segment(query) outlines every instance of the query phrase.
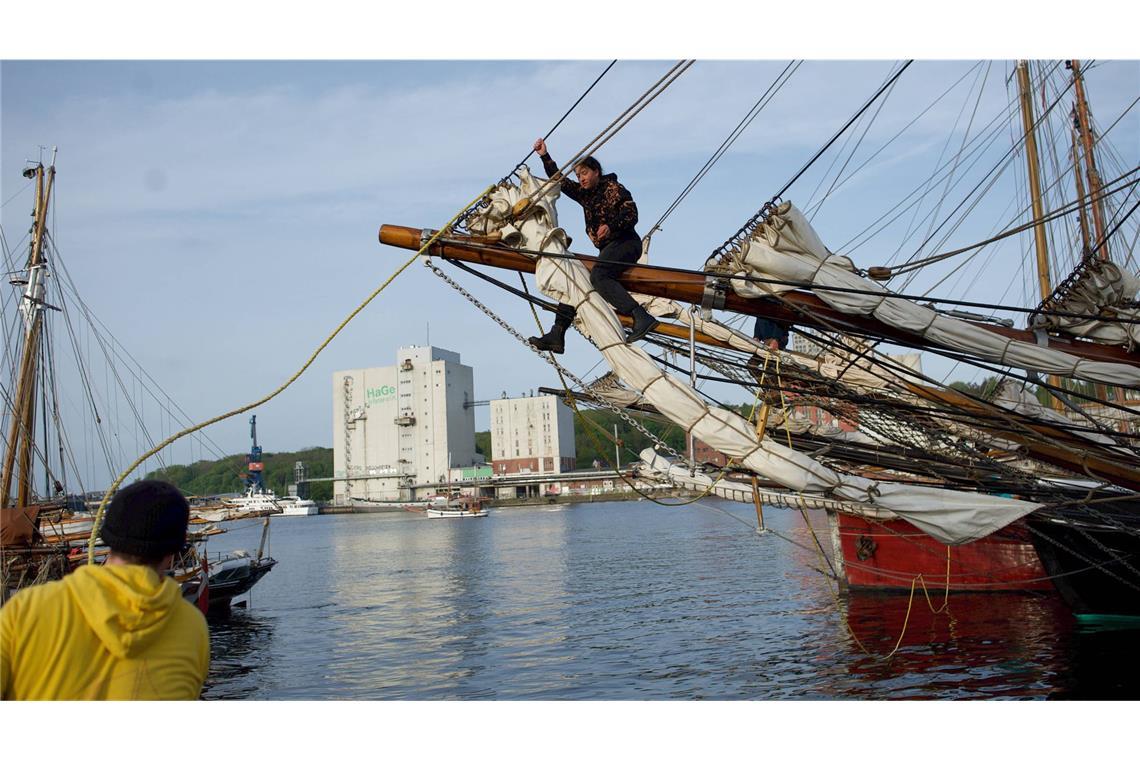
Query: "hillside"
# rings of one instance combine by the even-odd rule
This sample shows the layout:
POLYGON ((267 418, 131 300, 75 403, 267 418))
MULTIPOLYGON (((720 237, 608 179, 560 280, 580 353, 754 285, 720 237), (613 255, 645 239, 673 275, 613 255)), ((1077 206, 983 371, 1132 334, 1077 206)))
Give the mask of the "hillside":
MULTIPOLYGON (((246 471, 246 454, 241 454, 214 461, 201 461, 188 465, 175 465, 150 472, 145 477, 170 481, 188 495, 207 495, 244 491, 244 482, 239 476, 246 471)), ((295 452, 263 453, 264 477, 267 487, 280 496, 288 493, 288 485, 294 483, 294 466, 297 461, 304 461, 307 477, 331 477, 333 468, 333 449, 314 447, 295 452)), ((333 485, 329 482, 311 484, 309 498, 320 501, 331 500, 333 485)))

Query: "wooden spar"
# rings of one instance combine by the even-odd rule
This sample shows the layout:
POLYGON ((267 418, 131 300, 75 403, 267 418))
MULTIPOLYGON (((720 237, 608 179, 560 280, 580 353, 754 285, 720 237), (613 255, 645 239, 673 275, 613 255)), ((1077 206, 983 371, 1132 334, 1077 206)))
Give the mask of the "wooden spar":
POLYGON ((1034 233, 1037 261, 1039 285, 1042 299, 1048 299, 1053 292, 1050 281, 1048 253, 1044 225, 1041 220, 1044 216, 1040 185, 1040 174, 1030 87, 1027 61, 1022 60, 1017 63, 1017 72, 1019 84, 1028 169, 1029 186, 1034 222, 1034 233))
POLYGON ((1078 145, 1078 136, 1075 127, 1072 131, 1072 159, 1078 207, 1079 224, 1082 238, 1082 255, 1089 255, 1092 249, 1085 190, 1081 176, 1078 145))
MULTIPOLYGON (((890 326, 871 318, 845 314, 811 293, 792 291, 781 295, 779 300, 743 298, 730 290, 724 294, 723 310, 763 317, 782 324, 802 325, 821 330, 839 329, 883 338, 895 343, 916 348, 942 348, 920 336, 890 326)), ((699 305, 703 301, 705 284, 715 277, 691 272, 667 272, 632 264, 617 278, 629 291, 699 305)), ((537 260, 503 245, 475 243, 464 237, 442 238, 425 251, 425 255, 442 257, 509 270, 534 273, 537 260)), ((1089 361, 1112 362, 1140 367, 1140 354, 1130 353, 1119 347, 1052 337, 1045 346, 1089 361)), ((378 232, 381 244, 417 251, 423 244, 423 229, 384 224, 378 232)), ((978 322, 977 327, 1013 340, 1038 345, 1035 334, 1029 331, 978 322)), ((576 255, 589 270, 596 261, 596 257, 576 255)))
MULTIPOLYGON (((1083 472, 1113 484, 1134 490, 1140 490, 1140 472, 1133 462, 1094 456, 1083 449, 1088 442, 1078 436, 1044 422, 1031 422, 1023 420, 1018 426, 1007 425, 998 430, 991 430, 991 435, 1022 445, 1030 458, 1077 472, 1083 472), (1058 442, 1054 445, 1044 442, 1035 436, 1040 436, 1058 442)), ((983 404, 953 390, 945 390, 903 381, 903 385, 918 397, 959 408, 982 418, 992 418, 993 412, 983 404)))

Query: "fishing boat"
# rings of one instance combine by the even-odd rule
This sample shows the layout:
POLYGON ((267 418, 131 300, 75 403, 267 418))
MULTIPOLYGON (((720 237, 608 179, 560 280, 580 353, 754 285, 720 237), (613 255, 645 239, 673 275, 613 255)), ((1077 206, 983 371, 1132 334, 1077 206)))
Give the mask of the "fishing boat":
POLYGON ((441 495, 433 498, 430 502, 430 506, 426 507, 424 511, 428 518, 470 518, 487 516, 488 511, 483 504, 483 500, 477 497, 461 495, 441 495))
POLYGON ((269 535, 270 521, 266 517, 263 522, 261 539, 256 554, 242 549, 226 552, 212 553, 208 551, 208 537, 225 531, 218 529, 190 534, 187 548, 176 558, 170 574, 181 585, 183 597, 201 609, 204 614, 215 614, 228 612, 235 598, 247 593, 279 563, 266 553, 266 543, 269 535))
MULTIPOLYGON (((1056 587, 1077 614, 1140 614, 1140 507, 1135 503, 1140 474, 1136 411, 1140 381, 1138 278, 1107 258, 1109 249, 1130 250, 1121 229, 1137 207, 1128 205, 1140 166, 1129 166, 1106 182, 1091 167, 1094 152, 1079 62, 1069 61, 1064 86, 1053 85, 1060 63, 1032 76, 1027 62, 1014 66, 1019 95, 999 117, 1020 127, 1014 143, 989 174, 1023 162, 1031 201, 991 240, 894 266, 861 266, 827 248, 808 216, 784 195, 801 175, 893 86, 910 64, 899 66, 871 99, 807 165, 696 270, 648 265, 648 250, 619 280, 661 323, 645 343, 625 344, 629 323, 596 294, 588 278, 595 258, 568 252, 568 235, 557 225, 558 184, 536 179, 523 163, 449 229, 438 231, 384 224, 379 231, 380 243, 422 252, 432 272, 502 325, 495 308, 480 302, 434 261, 481 278, 550 312, 565 303, 577 307, 576 326, 606 360, 612 380, 604 386, 577 377, 551 355, 541 355, 596 406, 626 416, 633 403, 676 424, 691 437, 686 455, 654 437, 657 450, 645 468, 701 494, 729 492, 756 503, 759 523, 764 505, 825 509, 830 516, 837 577, 851 588, 912 589, 920 582, 950 591, 1036 591, 1056 587), (880 283, 1005 238, 1033 235, 1041 300, 1023 308, 908 295, 880 283), (929 352, 1000 373, 999 393, 953 387, 881 353, 882 342, 929 352), (1071 90, 1076 94, 1072 109, 1073 164, 1056 167, 1052 212, 1046 213, 1036 144, 1044 122, 1071 90), (775 350, 713 315, 719 311, 759 318, 794 330, 815 350, 775 350), (1071 273, 1055 288, 1049 283, 1046 225, 1081 218, 1071 273), (796 426, 796 407, 818 407, 852 423, 871 440, 829 439, 816 425, 796 426), (696 393, 698 363, 706 370, 700 379, 756 390, 751 415, 696 393), (534 273, 543 299, 513 288, 469 265, 534 273), (697 472, 691 440, 699 440, 730 460, 719 472, 697 472), (1004 309, 1027 321, 1025 327, 965 308, 1004 309), (677 377, 676 356, 690 356, 689 378, 677 377), (1038 92, 1046 103, 1043 112, 1033 112, 1038 92)), ((981 198, 977 185, 955 209, 929 223, 959 223, 981 198)), ((928 184, 943 183, 959 169, 961 154, 939 165, 928 184)), ((676 67, 643 97, 654 97, 686 69, 676 67)), ((1054 237, 1071 241, 1071 226, 1054 237)))

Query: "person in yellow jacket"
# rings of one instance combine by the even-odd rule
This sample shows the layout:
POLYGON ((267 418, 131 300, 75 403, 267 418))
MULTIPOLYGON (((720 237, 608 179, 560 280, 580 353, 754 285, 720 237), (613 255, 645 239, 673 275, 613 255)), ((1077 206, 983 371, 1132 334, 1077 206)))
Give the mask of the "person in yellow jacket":
POLYGON ((20 590, 0 610, 0 691, 6 700, 135 700, 198 699, 207 674, 209 665, 209 638, 205 618, 195 606, 182 598, 179 585, 165 574, 185 542, 189 515, 189 504, 174 486, 158 481, 141 481, 119 491, 107 508, 100 536, 111 550, 104 566, 84 565, 62 580, 20 590))

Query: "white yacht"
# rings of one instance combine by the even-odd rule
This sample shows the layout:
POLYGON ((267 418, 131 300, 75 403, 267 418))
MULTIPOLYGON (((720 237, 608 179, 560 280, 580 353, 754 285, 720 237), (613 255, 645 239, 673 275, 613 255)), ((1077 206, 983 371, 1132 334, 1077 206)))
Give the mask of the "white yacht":
POLYGON ((319 509, 315 501, 307 499, 302 499, 296 496, 287 496, 276 500, 277 505, 281 508, 281 514, 284 516, 309 516, 319 514, 319 509))

